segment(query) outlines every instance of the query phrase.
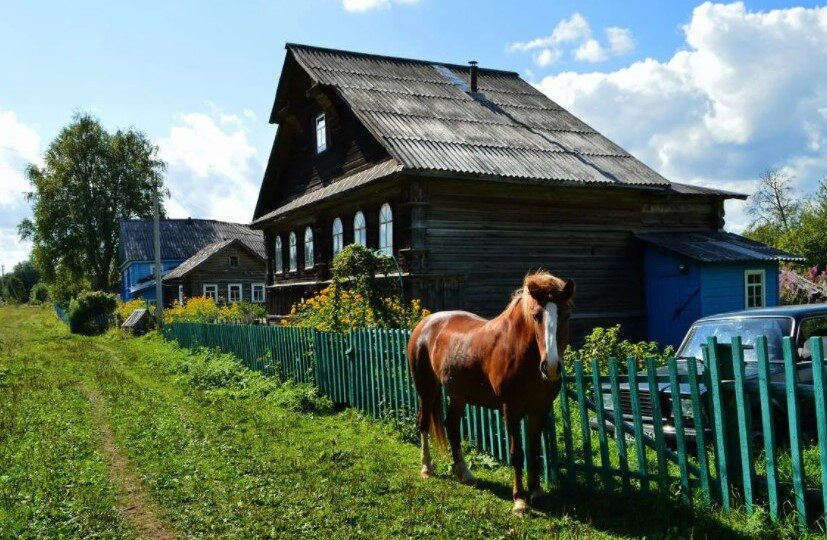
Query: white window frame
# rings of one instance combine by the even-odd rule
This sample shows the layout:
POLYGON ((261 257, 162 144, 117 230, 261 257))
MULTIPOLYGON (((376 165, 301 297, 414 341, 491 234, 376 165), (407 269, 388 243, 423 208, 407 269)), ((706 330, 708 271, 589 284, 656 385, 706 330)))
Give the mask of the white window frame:
POLYGON ((344 232, 342 220, 338 217, 336 217, 333 222, 332 227, 332 252, 334 257, 343 249, 344 245, 344 232))
POLYGON ((203 284, 203 296, 212 298, 216 303, 218 300, 218 284, 203 284), (212 289, 212 294, 208 293, 208 289, 212 289))
POLYGON ((327 148, 327 134, 325 113, 323 112, 316 116, 315 122, 316 144, 316 153, 319 154, 323 153, 327 148))
POLYGON ((283 249, 282 240, 280 235, 275 237, 274 248, 274 272, 277 274, 283 274, 284 270, 283 259, 283 249))
POLYGON ((315 263, 314 244, 314 240, 312 228, 309 226, 305 228, 304 237, 304 269, 312 269, 315 263))
POLYGON ((297 238, 295 232, 291 232, 289 236, 289 272, 297 272, 297 238))
POLYGON ((365 247, 367 244, 366 239, 367 226, 365 216, 363 212, 357 211, 355 215, 353 220, 354 230, 354 242, 352 243, 359 244, 365 247), (361 225, 359 223, 361 217, 361 225))
POLYGON ((178 299, 179 305, 183 305, 184 303, 184 289, 183 285, 178 284, 178 299))
POLYGON ((251 301, 255 303, 261 303, 265 302, 265 283, 253 283, 251 287, 251 301), (256 290, 260 291, 260 299, 256 299, 256 290))
POLYGON ((766 271, 763 269, 744 270, 745 309, 752 309, 762 307, 766 307, 766 271), (761 306, 750 306, 750 288, 755 286, 757 284, 749 284, 749 276, 760 276, 761 298, 761 306))
POLYGON ((379 216, 379 251, 385 255, 392 256, 393 252, 393 213, 389 204, 385 202, 380 209, 379 216))
POLYGON ((239 283, 235 283, 233 284, 228 284, 227 289, 228 294, 227 295, 227 303, 239 302, 243 301, 243 285, 239 283), (237 300, 233 300, 232 292, 234 288, 238 288, 239 296, 237 300))

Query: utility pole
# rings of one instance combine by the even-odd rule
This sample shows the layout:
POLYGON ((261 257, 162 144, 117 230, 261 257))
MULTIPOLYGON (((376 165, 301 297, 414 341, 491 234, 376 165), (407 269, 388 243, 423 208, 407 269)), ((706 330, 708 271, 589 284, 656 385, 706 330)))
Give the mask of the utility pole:
POLYGON ((156 316, 159 330, 163 324, 163 292, 161 270, 160 226, 160 187, 156 186, 153 200, 154 212, 154 235, 154 250, 156 289, 156 316))

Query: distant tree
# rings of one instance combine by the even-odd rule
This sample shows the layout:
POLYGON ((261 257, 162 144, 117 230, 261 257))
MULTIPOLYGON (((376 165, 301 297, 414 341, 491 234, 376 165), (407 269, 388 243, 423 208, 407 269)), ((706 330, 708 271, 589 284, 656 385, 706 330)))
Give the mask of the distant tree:
POLYGON ((801 202, 793 195, 792 176, 780 169, 771 168, 764 171, 759 178, 759 183, 755 192, 749 199, 747 211, 753 218, 751 229, 761 226, 772 226, 784 233, 788 232, 795 224, 801 207, 801 202))
POLYGON ((158 158, 158 150, 145 135, 132 129, 108 133, 95 118, 88 114, 78 114, 50 145, 45 154, 43 166, 29 165, 27 175, 33 189, 26 195, 33 208, 33 220, 25 220, 17 227, 21 238, 33 241, 33 260, 55 301, 65 301, 82 286, 87 285, 97 290, 116 290, 119 223, 122 219, 151 217, 154 190, 162 187, 166 164, 158 158))
POLYGON ((11 273, 19 278, 22 282, 24 289, 24 296, 28 298, 32 288, 40 279, 40 274, 39 272, 31 260, 26 260, 18 263, 14 266, 11 273))
POLYGON ((17 276, 13 274, 9 274, 0 279, 0 298, 9 303, 22 303, 26 301, 25 288, 22 280, 17 276))

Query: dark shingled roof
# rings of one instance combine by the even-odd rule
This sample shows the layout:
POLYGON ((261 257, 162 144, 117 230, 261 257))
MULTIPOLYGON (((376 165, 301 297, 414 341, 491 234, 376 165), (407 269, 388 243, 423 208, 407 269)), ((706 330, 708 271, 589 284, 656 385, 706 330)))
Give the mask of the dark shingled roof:
POLYGON ((794 261, 803 262, 804 258, 760 243, 735 234, 719 231, 704 231, 702 232, 667 232, 637 233, 637 237, 645 242, 656 246, 702 262, 734 262, 757 261, 794 261))
MULTIPOLYGON (((261 256, 266 257, 262 232, 249 229, 248 225, 203 219, 167 219, 160 222, 161 256, 162 260, 186 260, 208 245, 225 240, 239 239, 249 248, 261 256)), ((123 220, 120 225, 120 259, 122 264, 131 261, 154 260, 153 239, 153 220, 123 220)))
POLYGON ((237 243, 246 248, 254 255, 260 257, 263 264, 266 256, 248 247, 246 243, 238 239, 229 239, 209 244, 194 255, 163 276, 163 281, 170 281, 184 276, 214 255, 220 252, 231 245, 237 243))
MULTIPOLYGON (((513 72, 479 69, 477 94, 469 93, 470 70, 465 66, 372 55, 291 44, 285 47, 316 84, 331 87, 347 102, 358 118, 405 170, 432 171, 576 184, 597 184, 669 187, 666 179, 561 107, 513 72)), ((274 116, 281 103, 277 97, 274 116)))

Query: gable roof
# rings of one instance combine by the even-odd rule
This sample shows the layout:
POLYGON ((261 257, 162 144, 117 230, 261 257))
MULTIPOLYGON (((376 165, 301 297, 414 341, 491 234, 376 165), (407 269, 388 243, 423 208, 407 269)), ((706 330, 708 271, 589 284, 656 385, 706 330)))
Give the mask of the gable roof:
POLYGON ((178 266, 163 276, 162 281, 168 281, 183 277, 213 256, 217 254, 232 245, 238 245, 245 249, 253 255, 259 258, 264 265, 265 255, 252 249, 242 240, 236 238, 232 239, 224 240, 207 245, 178 266))
POLYGON ((736 234, 719 231, 705 231, 701 232, 667 232, 637 233, 637 237, 645 242, 666 250, 682 255, 701 262, 737 262, 760 261, 766 262, 781 261, 790 261, 803 262, 805 258, 754 241, 736 234))
MULTIPOLYGON (((240 239, 248 248, 265 258, 265 250, 262 232, 250 229, 248 225, 203 219, 166 219, 160 221, 161 256, 162 260, 186 260, 192 256, 207 245, 224 240, 240 239)), ((145 261, 154 259, 153 237, 153 220, 123 220, 120 224, 120 259, 122 264, 132 261, 145 261)))
MULTIPOLYGON (((404 170, 443 172, 465 175, 479 175, 571 184, 596 184, 668 187, 670 182, 571 114, 513 72, 479 68, 478 73, 478 93, 469 93, 470 67, 466 66, 365 54, 287 43, 288 53, 308 75, 313 83, 334 89, 363 124, 404 170)), ((286 97, 281 90, 276 98, 271 122, 284 104, 286 97)))

